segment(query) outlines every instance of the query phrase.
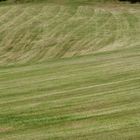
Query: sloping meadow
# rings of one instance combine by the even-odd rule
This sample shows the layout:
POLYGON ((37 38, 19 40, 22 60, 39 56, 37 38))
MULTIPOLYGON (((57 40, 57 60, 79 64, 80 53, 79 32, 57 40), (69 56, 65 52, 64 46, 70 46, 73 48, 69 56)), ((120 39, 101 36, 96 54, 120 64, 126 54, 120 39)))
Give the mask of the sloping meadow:
POLYGON ((66 3, 63 1, 28 3, 23 4, 19 3, 14 4, 4 3, 0 4, 0 140, 92 140, 140 140, 140 60, 140 8, 139 4, 132 5, 128 3, 125 4, 116 2, 106 3, 100 2, 89 4, 87 0, 83 3, 66 3))

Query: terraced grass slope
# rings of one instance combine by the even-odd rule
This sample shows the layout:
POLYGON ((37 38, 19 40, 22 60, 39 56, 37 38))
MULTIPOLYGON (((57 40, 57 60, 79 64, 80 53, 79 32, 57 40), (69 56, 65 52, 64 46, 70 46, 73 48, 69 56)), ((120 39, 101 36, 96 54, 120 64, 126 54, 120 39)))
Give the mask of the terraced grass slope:
POLYGON ((0 7, 0 140, 92 140, 140 140, 140 47, 140 5, 121 4, 109 3, 106 4, 98 3, 90 5, 55 3, 31 3, 27 4, 2 4, 0 7))

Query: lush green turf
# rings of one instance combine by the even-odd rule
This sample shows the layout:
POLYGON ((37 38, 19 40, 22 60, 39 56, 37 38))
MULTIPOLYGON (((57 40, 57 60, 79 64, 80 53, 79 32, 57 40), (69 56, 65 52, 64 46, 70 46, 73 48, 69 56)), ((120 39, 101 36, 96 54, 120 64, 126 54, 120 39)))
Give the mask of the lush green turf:
POLYGON ((108 3, 106 4, 98 3, 90 5, 86 5, 55 3, 32 3, 26 4, 11 5, 3 4, 0 7, 0 140, 83 140, 140 140, 140 7, 137 3, 136 5, 108 3))

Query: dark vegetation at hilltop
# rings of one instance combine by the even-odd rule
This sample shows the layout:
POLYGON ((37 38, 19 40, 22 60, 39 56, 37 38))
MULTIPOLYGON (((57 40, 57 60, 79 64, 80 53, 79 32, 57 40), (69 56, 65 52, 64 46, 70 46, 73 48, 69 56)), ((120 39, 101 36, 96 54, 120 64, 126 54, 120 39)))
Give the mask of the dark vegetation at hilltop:
POLYGON ((128 1, 132 3, 140 2, 140 0, 119 0, 122 1, 128 1))

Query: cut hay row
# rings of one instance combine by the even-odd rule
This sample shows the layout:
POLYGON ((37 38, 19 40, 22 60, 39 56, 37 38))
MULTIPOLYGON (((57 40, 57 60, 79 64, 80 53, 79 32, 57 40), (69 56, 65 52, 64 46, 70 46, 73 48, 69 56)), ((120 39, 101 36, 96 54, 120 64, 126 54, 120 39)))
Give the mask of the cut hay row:
POLYGON ((136 47, 139 43, 139 27, 140 29, 139 19, 140 9, 135 11, 134 7, 122 7, 118 5, 115 9, 108 7, 98 6, 69 6, 50 4, 40 4, 32 6, 31 4, 23 5, 17 5, 5 6, 0 8, 0 40, 1 38, 0 46, 0 63, 1 65, 5 64, 34 62, 42 62, 47 60, 51 58, 60 58, 91 54, 101 51, 107 51, 119 49, 123 48, 136 47))

